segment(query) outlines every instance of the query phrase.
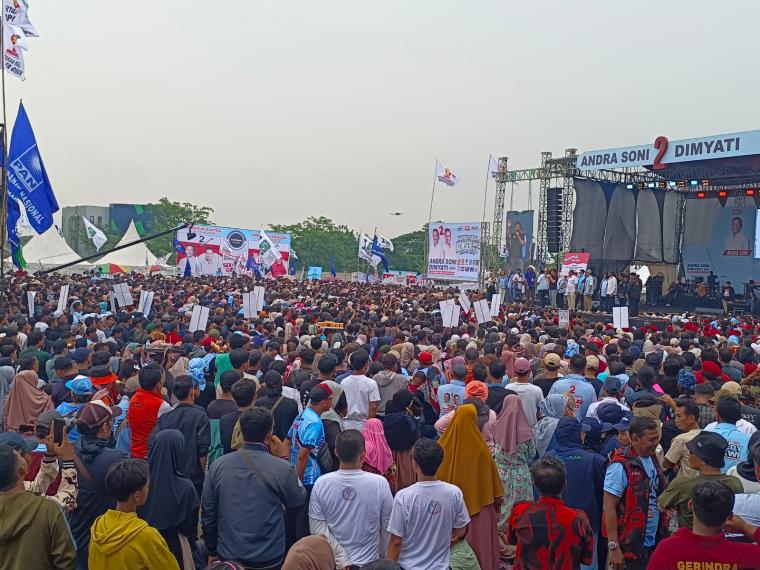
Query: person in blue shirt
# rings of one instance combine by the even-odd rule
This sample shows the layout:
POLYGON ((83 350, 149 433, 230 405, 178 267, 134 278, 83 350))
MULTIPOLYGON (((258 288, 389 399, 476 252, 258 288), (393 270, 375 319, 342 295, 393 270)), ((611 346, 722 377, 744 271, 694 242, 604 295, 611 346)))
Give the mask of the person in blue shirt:
POLYGON ((466 365, 457 364, 452 367, 452 372, 453 378, 451 382, 438 388, 438 397, 441 417, 457 408, 463 404, 465 397, 465 380, 468 371, 466 365))
POLYGON ((725 465, 720 471, 725 474, 728 469, 742 462, 747 461, 750 435, 742 432, 737 428, 736 424, 741 417, 741 405, 737 399, 729 396, 724 396, 718 400, 715 408, 717 423, 708 425, 704 430, 718 433, 728 441, 728 446, 725 453, 725 465))
POLYGON ((575 354, 570 360, 570 364, 571 374, 556 380, 552 385, 549 394, 562 394, 569 392, 575 397, 576 415, 579 421, 586 417, 587 410, 591 403, 596 402, 596 393, 594 387, 585 379, 584 374, 586 366, 586 356, 582 354, 575 354))
POLYGON ((65 383, 65 387, 70 391, 71 395, 69 401, 62 402, 55 410, 64 418, 70 418, 71 426, 67 432, 68 438, 72 444, 78 440, 80 435, 76 427, 75 419, 79 410, 91 399, 95 391, 91 380, 85 376, 80 375, 65 383))

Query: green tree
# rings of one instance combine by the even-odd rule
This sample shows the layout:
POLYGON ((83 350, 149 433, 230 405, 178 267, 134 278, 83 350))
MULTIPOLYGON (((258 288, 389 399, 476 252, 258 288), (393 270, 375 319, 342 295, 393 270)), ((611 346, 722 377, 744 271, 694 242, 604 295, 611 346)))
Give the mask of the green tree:
MULTIPOLYGON (((153 216, 152 231, 157 233, 191 222, 199 224, 212 224, 210 217, 213 212, 212 208, 184 202, 174 202, 163 196, 158 202, 146 205, 146 209, 150 211, 153 216)), ((173 241, 176 236, 171 234, 147 242, 147 246, 154 255, 161 257, 173 251, 173 241)))
POLYGON ((348 272, 356 270, 356 255, 358 244, 358 235, 345 225, 338 225, 330 219, 323 216, 317 217, 312 216, 300 223, 287 225, 281 224, 271 224, 270 229, 274 232, 291 234, 291 244, 299 258, 298 262, 299 266, 321 266, 327 272, 330 266, 330 258, 334 257, 337 272, 348 272))
POLYGON ((404 234, 392 239, 394 246, 394 252, 386 252, 390 269, 405 271, 414 271, 418 273, 424 272, 425 266, 425 259, 424 255, 425 243, 425 238, 424 229, 414 231, 404 234))

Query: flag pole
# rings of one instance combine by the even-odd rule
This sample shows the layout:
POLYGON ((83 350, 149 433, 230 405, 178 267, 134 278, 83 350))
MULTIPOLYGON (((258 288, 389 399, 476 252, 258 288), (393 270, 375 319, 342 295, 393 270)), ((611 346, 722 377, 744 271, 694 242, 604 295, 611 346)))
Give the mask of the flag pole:
POLYGON ((428 237, 429 227, 432 221, 432 213, 434 197, 436 183, 437 177, 437 166, 438 162, 436 157, 436 166, 434 172, 433 183, 432 188, 428 222, 426 228, 425 235, 423 236, 424 244, 424 261, 427 266, 428 252, 428 237))
POLYGON ((2 21, 0 25, 0 44, 3 50, 3 57, 2 68, 0 71, 0 88, 2 92, 2 161, 0 165, 0 199, 3 201, 0 207, 2 212, 0 216, 0 253, 0 280, 4 279, 5 275, 4 253, 8 239, 7 230, 8 204, 8 195, 6 169, 7 155, 7 134, 6 101, 5 70, 4 56, 5 46, 4 42, 5 26, 5 14, 3 14, 2 21))

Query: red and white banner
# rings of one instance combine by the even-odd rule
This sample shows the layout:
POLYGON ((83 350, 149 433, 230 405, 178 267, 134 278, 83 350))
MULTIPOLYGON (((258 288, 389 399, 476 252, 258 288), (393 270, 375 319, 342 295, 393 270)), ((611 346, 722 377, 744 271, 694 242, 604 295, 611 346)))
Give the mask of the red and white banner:
POLYGON ((578 274, 580 270, 586 270, 590 259, 590 253, 565 253, 560 273, 564 276, 567 276, 571 270, 578 274))

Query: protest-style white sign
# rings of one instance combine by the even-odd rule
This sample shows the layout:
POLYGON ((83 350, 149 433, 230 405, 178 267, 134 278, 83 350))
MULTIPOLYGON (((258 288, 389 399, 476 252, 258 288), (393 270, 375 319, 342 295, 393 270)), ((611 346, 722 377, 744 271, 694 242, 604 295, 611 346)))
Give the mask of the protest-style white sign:
POLYGON ((558 324, 560 328, 565 328, 569 327, 570 321, 570 311, 566 309, 560 309, 558 312, 558 324))
POLYGON ((473 305, 475 312, 476 318, 478 323, 481 324, 488 322, 492 320, 491 318, 489 305, 487 299, 481 299, 483 300, 476 301, 473 305))
POLYGON ((461 306, 465 313, 469 312, 472 304, 469 298, 463 289, 459 294, 459 298, 458 298, 460 306, 461 306))
POLYGON ((139 312, 146 316, 150 313, 154 297, 154 292, 150 291, 140 291, 140 298, 138 304, 137 312, 139 312))
POLYGON ((617 329, 624 329, 629 327, 629 310, 627 306, 623 306, 619 307, 613 307, 613 326, 617 329))
POLYGON ((461 307, 458 305, 451 305, 446 314, 443 321, 443 326, 446 328, 454 328, 458 326, 461 313, 461 307))
POLYGON ((114 292, 110 291, 108 295, 109 295, 109 300, 112 314, 116 315, 117 311, 116 300, 116 296, 114 292))
POLYGON ((208 321, 210 309, 197 304, 193 306, 189 330, 190 333, 200 330, 205 331, 208 321))
POLYGON ((118 283, 113 285, 113 290, 115 294, 119 306, 123 307, 132 306, 134 303, 134 301, 127 283, 118 283))
POLYGON ((58 301, 57 310, 63 312, 65 309, 67 304, 69 293, 69 285, 67 284, 61 286, 58 301))
POLYGON ((498 317, 502 298, 502 293, 498 293, 493 295, 491 300, 490 307, 490 315, 493 317, 498 317))
POLYGON ((28 311, 28 315, 30 318, 34 316, 34 306, 35 301, 36 291, 28 291, 27 293, 28 311))

